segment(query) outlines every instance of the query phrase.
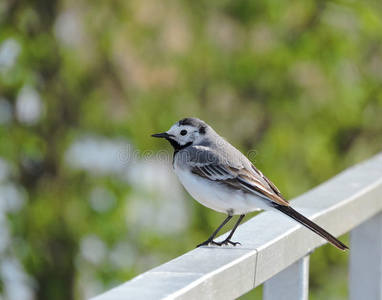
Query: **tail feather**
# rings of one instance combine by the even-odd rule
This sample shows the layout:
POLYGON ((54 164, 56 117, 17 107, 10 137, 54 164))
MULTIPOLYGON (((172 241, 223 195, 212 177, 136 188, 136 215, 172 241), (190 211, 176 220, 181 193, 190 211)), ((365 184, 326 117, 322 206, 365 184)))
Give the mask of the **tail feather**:
POLYGON ((331 244, 337 248, 343 251, 350 248, 344 244, 328 232, 295 210, 291 207, 289 206, 277 205, 273 207, 285 214, 306 227, 311 230, 325 239, 331 244))

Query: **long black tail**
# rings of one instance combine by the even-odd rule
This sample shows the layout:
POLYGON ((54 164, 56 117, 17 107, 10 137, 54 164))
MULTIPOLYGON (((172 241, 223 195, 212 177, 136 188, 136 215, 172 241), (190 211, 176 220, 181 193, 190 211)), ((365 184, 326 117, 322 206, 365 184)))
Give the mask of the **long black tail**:
POLYGON ((337 248, 343 251, 350 248, 344 244, 325 230, 295 210, 291 207, 289 206, 279 205, 275 205, 274 208, 285 214, 306 227, 311 230, 325 239, 331 244, 337 248))

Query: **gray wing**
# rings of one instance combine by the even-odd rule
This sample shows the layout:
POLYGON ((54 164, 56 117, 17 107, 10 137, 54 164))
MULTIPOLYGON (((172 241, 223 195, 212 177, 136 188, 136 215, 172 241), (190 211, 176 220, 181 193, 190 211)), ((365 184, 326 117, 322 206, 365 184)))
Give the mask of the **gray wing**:
POLYGON ((266 177, 243 155, 235 148, 228 153, 223 151, 216 152, 210 148, 201 146, 196 146, 188 152, 188 164, 191 168, 191 172, 201 177, 214 181, 219 181, 223 184, 230 186, 232 188, 240 190, 248 193, 252 193, 258 196, 275 202, 280 205, 289 206, 288 202, 281 194, 275 185, 266 177))

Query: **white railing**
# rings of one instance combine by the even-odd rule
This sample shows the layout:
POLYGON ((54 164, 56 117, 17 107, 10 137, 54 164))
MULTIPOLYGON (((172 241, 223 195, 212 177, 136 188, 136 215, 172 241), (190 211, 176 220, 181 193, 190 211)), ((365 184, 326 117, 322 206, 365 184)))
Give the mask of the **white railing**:
MULTIPOLYGON (((241 225, 235 235, 235 239, 241 242, 242 246, 212 247, 203 247, 195 249, 171 261, 138 276, 123 284, 92 299, 93 300, 153 299, 233 299, 264 283, 263 298, 267 300, 280 299, 308 299, 308 286, 309 254, 316 248, 324 244, 324 240, 303 227, 275 213, 264 212, 241 225)), ((324 183, 293 200, 291 205, 333 234, 338 236, 350 231, 349 293, 351 300, 365 299, 370 300, 382 300, 382 153, 364 162, 350 168, 324 183)))

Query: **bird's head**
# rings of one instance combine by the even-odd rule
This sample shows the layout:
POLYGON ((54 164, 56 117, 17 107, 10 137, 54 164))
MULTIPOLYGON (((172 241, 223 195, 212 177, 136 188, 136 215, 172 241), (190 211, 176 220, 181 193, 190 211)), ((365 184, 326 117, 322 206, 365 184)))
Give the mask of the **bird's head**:
POLYGON ((202 142, 206 133, 208 126, 205 122, 197 118, 186 118, 181 120, 176 123, 166 132, 157 134, 153 134, 152 137, 163 138, 167 139, 171 144, 175 150, 180 150, 184 148, 193 144, 198 144, 202 142))

